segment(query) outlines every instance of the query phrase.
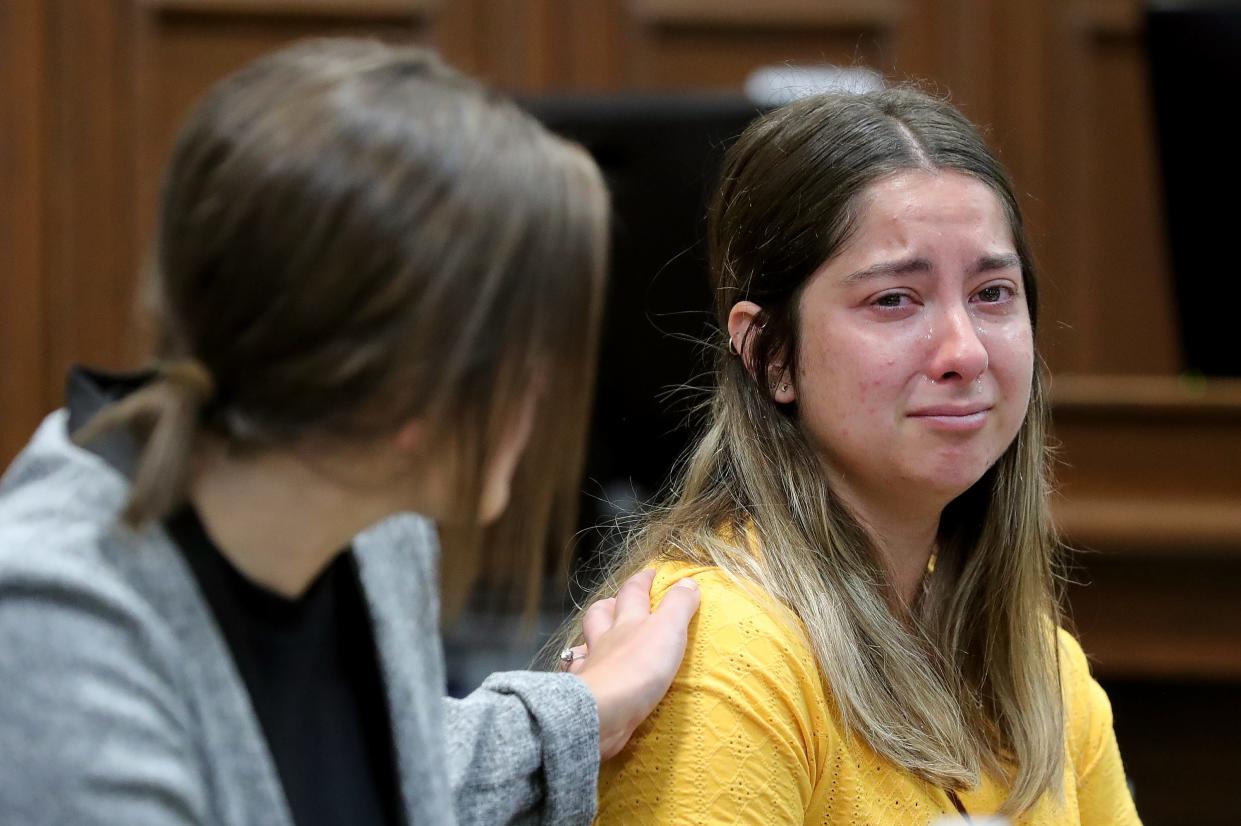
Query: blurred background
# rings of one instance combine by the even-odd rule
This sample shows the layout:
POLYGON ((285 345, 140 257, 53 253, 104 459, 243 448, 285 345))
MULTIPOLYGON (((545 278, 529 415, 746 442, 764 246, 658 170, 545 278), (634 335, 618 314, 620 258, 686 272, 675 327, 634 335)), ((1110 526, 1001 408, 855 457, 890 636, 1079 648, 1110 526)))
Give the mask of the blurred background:
MULTIPOLYGON (((704 204, 722 150, 755 114, 797 92, 914 80, 946 94, 986 131, 1021 191, 1042 278, 1041 346, 1051 369, 1060 460, 1057 518, 1075 552, 1070 614, 1114 706, 1117 731, 1140 811, 1148 824, 1241 824, 1236 774, 1241 770, 1241 353, 1234 225, 1240 184, 1231 116, 1241 78, 1241 11, 1228 2, 1143 4, 1137 0, 0 0, 0 462, 8 463, 44 414, 60 404, 64 370, 74 361, 118 369, 140 365, 146 342, 132 295, 152 226, 161 168, 179 122, 206 87, 253 57, 302 37, 345 33, 433 45, 455 65, 515 94, 551 126, 585 143, 603 166, 617 201, 615 252, 582 525, 627 512, 654 494, 689 435, 684 415, 693 396, 666 392, 681 383, 702 384, 703 349, 692 342, 710 334, 702 241, 704 204)), ((453 691, 468 691, 488 670, 525 664, 539 639, 497 637, 492 620, 467 614, 448 637, 453 691)), ((580 559, 597 560, 607 550, 594 533, 584 536, 580 559)), ((565 606, 551 598, 538 626, 554 626, 565 606)))

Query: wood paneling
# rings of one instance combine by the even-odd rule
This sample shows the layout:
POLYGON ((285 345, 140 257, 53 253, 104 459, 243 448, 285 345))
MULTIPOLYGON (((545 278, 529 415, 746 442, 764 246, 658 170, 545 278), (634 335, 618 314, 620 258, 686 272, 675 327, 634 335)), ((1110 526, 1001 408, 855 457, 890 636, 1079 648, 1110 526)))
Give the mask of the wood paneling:
POLYGON ((1053 383, 1056 438, 1061 442, 1060 495, 1055 503, 1057 519, 1069 545, 1086 550, 1075 557, 1078 584, 1069 595, 1078 627, 1102 673, 1120 677, 1241 680, 1241 434, 1241 380, 1182 381, 1175 378, 1061 375, 1053 383))
POLYGON ((1056 163, 1049 168, 1044 194, 1050 208, 1049 235, 1043 251, 1052 288, 1048 294, 1055 326, 1050 331, 1049 359, 1055 369, 1087 373, 1173 374, 1181 364, 1160 199, 1148 87, 1140 26, 1140 4, 1135 0, 1057 3, 1049 47, 1052 55, 1047 76, 1052 89, 1043 136, 1056 163))
POLYGON ((130 159, 133 142, 130 114, 133 104, 123 89, 129 74, 129 47, 132 35, 115 2, 87 3, 48 2, 51 27, 49 71, 52 87, 46 175, 50 202, 45 283, 48 293, 48 383, 58 389, 65 369, 70 363, 87 360, 114 367, 135 354, 129 338, 133 328, 133 289, 136 253, 133 237, 135 197, 134 172, 130 159))
POLYGON ((0 94, 4 198, 0 235, 6 268, 0 312, 0 385, 5 401, 0 418, 0 459, 7 461, 23 443, 41 415, 59 404, 63 372, 69 364, 82 361, 113 368, 136 365, 145 353, 147 339, 139 325, 144 315, 133 297, 154 219, 160 173, 180 121, 206 87, 256 56, 303 37, 331 35, 373 36, 398 41, 433 41, 455 62, 471 63, 474 20, 483 6, 456 3, 441 29, 434 28, 441 4, 432 0, 103 0, 87 3, 64 0, 18 0, 0 5, 0 94))
POLYGON ((748 0, 634 0, 631 4, 635 18, 646 24, 669 26, 741 28, 750 32, 789 28, 846 29, 888 29, 897 25, 906 10, 906 3, 899 0, 839 0, 832 2, 817 0, 767 0, 761 4, 748 0))
POLYGON ((1172 378, 1061 375, 1054 380, 1055 434, 1061 445, 1059 518, 1064 531, 1077 543, 1100 549, 1176 554, 1217 553, 1241 556, 1241 380, 1184 381, 1172 378))
POLYGON ((435 4, 426 0, 365 0, 356 3, 333 0, 145 0, 129 3, 124 19, 129 37, 128 60, 121 82, 121 96, 128 101, 132 117, 128 132, 129 166, 134 177, 131 196, 135 209, 135 248, 145 249, 154 220, 160 175, 180 123, 203 92, 216 81, 263 54, 300 39, 329 35, 371 37, 397 42, 423 42, 430 39, 429 29, 435 4))
POLYGON ((48 196, 45 175, 49 93, 47 47, 48 22, 42 0, 14 0, 0 4, 0 193, 0 329, 0 462, 6 462, 24 443, 44 412, 52 406, 47 367, 48 307, 44 278, 48 196))
MULTIPOLYGON (((6 62, 27 67, 5 79, 14 146, 25 153, 21 185, 44 205, 45 224, 28 217, 4 225, 21 246, 21 278, 36 278, 41 289, 21 291, 27 306, 5 335, 42 355, 23 364, 41 379, 11 377, 42 410, 65 364, 84 357, 110 364, 130 363, 141 349, 129 296, 152 223, 160 170, 180 118, 210 83, 259 54, 298 38, 327 34, 356 34, 434 44, 455 64, 503 88, 523 92, 736 89, 759 66, 825 62, 872 67, 894 79, 913 78, 945 93, 987 129, 1022 193, 1047 288, 1042 336, 1050 365, 1060 371, 1171 375, 1180 363, 1155 173, 1137 0, 882 0, 446 0, 104 0, 90 4, 52 0, 6 5, 4 14, 14 21, 33 14, 42 22, 6 29, 6 62)), ((18 433, 29 424, 29 413, 8 415, 5 426, 18 433)))
POLYGON ((760 4, 738 0, 707 2, 701 0, 641 0, 632 4, 632 18, 627 21, 631 54, 626 67, 628 86, 653 89, 740 89, 749 73, 759 67, 792 64, 864 65, 882 69, 899 63, 894 48, 897 27, 907 4, 899 2, 846 2, 824 3, 813 0, 782 0, 760 4))
POLYGON ((1068 590, 1072 621, 1100 676, 1116 679, 1208 680, 1241 684, 1241 556, 1199 556, 1190 551, 1172 558, 1165 553, 1148 554, 1131 550, 1108 552, 1080 552, 1074 556, 1074 583, 1068 590))
POLYGON ((136 6, 147 11, 171 13, 213 15, 260 18, 325 18, 347 26, 365 22, 390 22, 399 26, 408 24, 411 17, 430 15, 439 5, 438 0, 134 0, 136 6))

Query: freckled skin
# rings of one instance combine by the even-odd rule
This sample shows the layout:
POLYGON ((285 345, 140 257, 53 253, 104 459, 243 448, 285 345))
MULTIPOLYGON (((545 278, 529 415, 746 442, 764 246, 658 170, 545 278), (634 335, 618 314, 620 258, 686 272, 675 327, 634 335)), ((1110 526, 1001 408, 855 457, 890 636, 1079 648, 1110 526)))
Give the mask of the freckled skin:
POLYGON ((901 172, 877 182, 863 195, 858 228, 850 243, 816 273, 805 288, 799 309, 801 350, 792 383, 801 424, 836 484, 847 485, 854 497, 946 503, 978 480, 1015 438, 1028 407, 1033 373, 1033 338, 1019 266, 1003 261, 1016 253, 1001 203, 987 186, 963 173, 918 171, 901 172), (963 420, 920 415, 928 409, 947 405, 956 410, 985 409, 967 425, 944 424, 963 420), (917 266, 872 274, 877 264, 917 261, 917 266), (869 277, 849 278, 867 269, 869 277))

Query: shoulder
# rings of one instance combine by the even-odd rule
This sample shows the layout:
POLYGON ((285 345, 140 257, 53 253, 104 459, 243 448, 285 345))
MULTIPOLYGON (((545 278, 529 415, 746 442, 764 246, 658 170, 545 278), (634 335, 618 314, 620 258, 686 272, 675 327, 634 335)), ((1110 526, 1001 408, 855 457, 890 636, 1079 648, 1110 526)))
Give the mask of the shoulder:
POLYGON ((0 480, 0 520, 10 522, 16 519, 32 520, 53 518, 67 513, 80 515, 115 516, 122 504, 127 492, 127 481, 102 458, 72 443, 67 432, 68 412, 60 409, 46 417, 27 445, 8 467, 0 480))
MULTIPOLYGON (((0 529, 0 680, 6 696, 0 707, 0 753, 24 755, 0 781, 0 819, 14 815, 14 822, 180 822, 185 813, 205 811, 204 789, 199 779, 193 742, 193 715, 183 691, 185 674, 175 658, 176 639, 158 611, 95 543, 89 524, 64 527, 55 538, 0 529), (110 786, 134 793, 118 796, 99 791, 110 786), (149 809, 155 819, 137 816, 149 809)), ((136 555, 153 550, 142 547, 132 549, 136 555)))
POLYGON ((1104 747, 1112 733, 1112 711, 1107 695, 1092 675, 1087 657, 1079 641, 1062 627, 1058 632, 1058 642, 1060 677, 1064 700, 1066 735, 1070 756, 1080 771, 1085 771, 1104 747))
POLYGON ((688 665, 720 667, 728 662, 735 668, 748 664, 758 667, 773 666, 778 668, 776 675, 807 683, 809 688, 819 684, 818 669, 803 625, 793 612, 755 584, 735 577, 717 567, 668 562, 656 566, 656 576, 652 589, 652 604, 657 605, 669 588, 682 578, 692 577, 701 591, 700 607, 689 627, 688 665))
POLYGON ((97 609, 101 615, 142 615, 146 602, 136 585, 132 563, 149 560, 148 545, 160 541, 161 531, 154 527, 135 533, 119 523, 116 516, 124 495, 123 485, 113 492, 110 480, 97 478, 90 468, 59 466, 43 476, 7 486, 0 496, 0 610, 8 617, 20 610, 52 617, 72 607, 97 609))
POLYGON ((701 590, 700 607, 689 627, 685 657, 668 694, 636 732, 623 754, 601 767, 598 823, 642 824, 740 822, 801 822, 819 778, 827 765, 835 728, 818 668, 802 627, 792 612, 756 586, 734 578, 722 570, 670 562, 657 565, 651 600, 656 604, 678 580, 691 575, 701 590))
POLYGON ((1065 695, 1066 704, 1070 706, 1080 706, 1087 710, 1098 703, 1098 699, 1089 689, 1092 684, 1097 686, 1092 676, 1088 659, 1079 641, 1067 629, 1061 628, 1057 630, 1057 642, 1060 678, 1065 695))
POLYGON ((734 718, 745 718, 750 733, 780 741, 787 755, 795 755, 800 768, 809 771, 815 755, 822 756, 836 728, 825 683, 803 624, 787 607, 753 583, 735 577, 718 568, 667 563, 658 567, 653 593, 653 602, 681 578, 692 576, 702 593, 699 609, 688 629, 686 654, 669 696, 667 712, 672 713, 674 708, 708 729, 734 725, 734 718))
POLYGON ((182 656, 181 627, 170 621, 192 610, 197 591, 174 549, 158 526, 133 532, 118 523, 117 514, 127 492, 124 478, 96 456, 73 446, 64 434, 63 417, 52 416, 0 481, 0 680, 6 698, 0 705, 0 754, 22 754, 22 759, 0 774, 0 821, 31 823, 166 823, 203 822, 208 806, 196 737, 198 722, 187 693, 190 669, 201 665, 182 656))
POLYGON ((101 459, 71 443, 65 433, 65 411, 58 411, 47 418, 31 441, 0 478, 0 585, 39 581, 106 588, 112 579, 112 549, 118 544, 134 544, 138 536, 121 528, 117 518, 128 491, 125 479, 101 459))
POLYGON ((122 672, 134 679, 143 670, 165 683, 173 679, 165 665, 175 640, 159 607, 186 577, 159 526, 132 532, 116 519, 127 489, 123 478, 95 456, 75 447, 63 436, 63 424, 54 413, 6 474, 0 489, 0 681, 15 691, 18 684, 40 692, 39 680, 47 680, 52 697, 87 690, 87 674, 123 683, 122 672))
MULTIPOLYGON (((151 605, 150 595, 161 590, 157 581, 184 573, 162 528, 157 524, 133 531, 118 520, 128 492, 128 481, 102 458, 73 444, 66 433, 67 413, 63 410, 50 414, 29 443, 0 479, 0 593, 5 594, 7 606, 25 595, 41 593, 49 605, 79 602, 111 605, 117 612, 140 614, 151 605)), ((158 622, 153 613, 148 619, 158 622)))
POLYGON ((1085 653, 1080 643, 1070 631, 1062 627, 1056 631, 1061 673, 1062 678, 1078 678, 1084 673, 1089 674, 1089 668, 1085 653))
POLYGON ((1059 631, 1060 669, 1064 700, 1068 766, 1082 822, 1139 824, 1139 820, 1125 778, 1124 769, 1114 732, 1111 706, 1103 689, 1091 675, 1086 656, 1077 640, 1064 630, 1059 631))
POLYGON ((73 670, 93 668, 155 668, 167 660, 166 654, 176 643, 153 593, 178 573, 174 569, 179 562, 149 534, 127 537, 127 529, 66 512, 62 518, 12 518, 12 514, 0 512, 0 671, 7 686, 14 680, 32 680, 41 674, 54 681, 72 676, 52 673, 58 666, 73 670))
POLYGON ((781 629, 781 636, 804 641, 804 631, 801 623, 789 609, 755 583, 733 575, 718 567, 697 565, 680 562, 664 562, 655 566, 656 574, 651 592, 653 605, 657 605, 667 591, 681 579, 692 577, 702 592, 702 608, 694 620, 702 625, 730 624, 740 619, 767 624, 781 629))

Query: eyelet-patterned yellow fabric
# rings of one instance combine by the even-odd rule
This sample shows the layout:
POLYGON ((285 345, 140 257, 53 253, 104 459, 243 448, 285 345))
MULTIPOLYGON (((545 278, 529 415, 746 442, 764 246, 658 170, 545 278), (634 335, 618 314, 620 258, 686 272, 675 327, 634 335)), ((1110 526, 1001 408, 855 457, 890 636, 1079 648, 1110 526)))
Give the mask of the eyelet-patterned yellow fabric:
MULTIPOLYGON (((938 815, 957 813, 947 794, 896 768, 842 728, 798 621, 783 607, 755 589, 733 581, 718 569, 667 563, 659 567, 652 595, 654 605, 680 577, 693 576, 702 590, 701 607, 690 627, 686 658, 667 697, 637 731, 624 752, 601 767, 597 824, 624 826, 714 824, 818 824, 840 826, 927 824, 938 815)), ((1060 632, 1062 675, 1067 701, 1065 800, 1045 799, 1015 821, 1015 826, 1085 826, 1140 823, 1125 782, 1107 697, 1091 676, 1082 649, 1068 633, 1060 632)), ((960 797, 970 815, 994 813, 1004 799, 1004 790, 989 780, 960 797)))

